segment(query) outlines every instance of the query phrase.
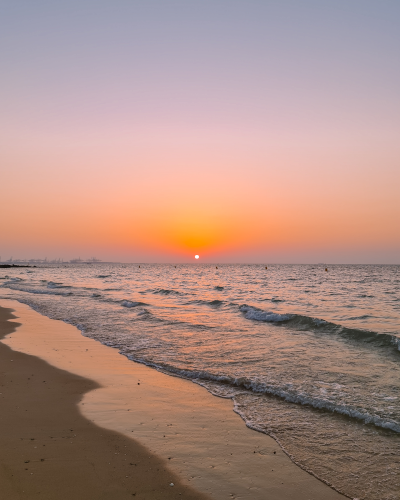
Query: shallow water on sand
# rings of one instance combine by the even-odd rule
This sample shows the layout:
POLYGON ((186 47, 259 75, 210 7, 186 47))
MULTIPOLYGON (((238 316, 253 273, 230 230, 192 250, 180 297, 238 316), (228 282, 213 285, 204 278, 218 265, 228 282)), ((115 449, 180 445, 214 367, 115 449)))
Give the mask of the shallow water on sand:
POLYGON ((34 269, 0 269, 0 297, 18 299, 51 318, 60 319, 76 325, 85 335, 117 348, 129 358, 195 380, 217 395, 234 398, 235 408, 249 426, 272 435, 298 464, 351 497, 371 499, 398 499, 400 487, 400 266, 331 266, 325 272, 325 266, 277 265, 265 267, 258 265, 170 265, 103 264, 44 265, 34 269))

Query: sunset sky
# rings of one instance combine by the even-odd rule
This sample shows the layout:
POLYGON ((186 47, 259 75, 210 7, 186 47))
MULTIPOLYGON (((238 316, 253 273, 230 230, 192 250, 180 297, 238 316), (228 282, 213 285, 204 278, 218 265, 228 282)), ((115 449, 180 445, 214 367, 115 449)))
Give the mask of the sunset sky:
POLYGON ((89 257, 128 262, 194 262, 194 254, 200 254, 199 262, 298 263, 400 263, 400 2, 396 0, 274 0, 71 0, 60 2, 37 0, 3 0, 0 5, 0 258, 60 258, 89 257))

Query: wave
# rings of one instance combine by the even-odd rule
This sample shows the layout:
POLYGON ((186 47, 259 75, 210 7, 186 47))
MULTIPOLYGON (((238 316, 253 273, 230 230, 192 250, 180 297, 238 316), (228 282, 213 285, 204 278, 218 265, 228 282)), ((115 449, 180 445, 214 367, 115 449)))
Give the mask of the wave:
POLYGON ((222 286, 215 286, 214 289, 218 291, 220 291, 224 290, 224 287, 222 286))
POLYGON ((72 287, 67 285, 63 285, 63 283, 57 282, 48 281, 47 288, 72 288, 72 287))
POLYGON ((175 290, 165 289, 150 289, 152 290, 147 290, 155 294, 168 295, 172 294, 173 295, 184 295, 183 293, 175 290))
POLYGON ((213 306, 219 306, 225 303, 223 302, 225 301, 217 300, 213 300, 211 301, 205 301, 208 305, 213 306))
POLYGON ((132 301, 128 300, 122 300, 120 303, 123 307, 130 308, 144 305, 148 305, 148 304, 141 302, 132 301))
POLYGON ((7 283, 4 287, 13 290, 20 291, 33 294, 44 295, 53 295, 68 296, 73 295, 73 292, 69 291, 68 292, 64 291, 60 291, 48 289, 30 288, 22 286, 19 286, 7 283))
POLYGON ((204 300, 198 299, 200 300, 195 300, 185 303, 185 305, 188 304, 209 305, 208 306, 218 307, 224 304, 225 302, 221 300, 217 300, 217 299, 210 301, 204 300))
POLYGON ((111 274, 107 274, 109 275, 97 275, 96 278, 107 278, 111 276, 111 274))
MULTIPOLYGON (((232 387, 232 389, 243 389, 258 394, 277 397, 287 402, 304 406, 309 406, 315 409, 324 410, 334 414, 340 414, 365 424, 371 424, 384 429, 390 430, 396 433, 400 433, 400 422, 393 420, 382 418, 376 415, 372 415, 365 410, 364 411, 349 405, 338 405, 330 401, 297 393, 290 393, 284 388, 263 383, 256 382, 246 377, 240 377, 236 378, 226 375, 218 375, 202 370, 197 371, 185 369, 181 369, 163 363, 159 364, 136 358, 129 354, 124 354, 130 359, 165 372, 173 374, 196 382, 205 381, 216 382, 223 385, 232 387)), ((233 393, 227 397, 234 397, 233 393)))
POLYGON ((275 323, 282 322, 290 320, 293 315, 287 314, 282 314, 271 312, 267 312, 257 308, 245 305, 240 306, 239 310, 244 313, 246 319, 254 320, 256 321, 271 322, 275 323))
POLYGON ((250 320, 288 325, 297 329, 317 331, 323 333, 336 334, 351 340, 362 341, 362 342, 372 344, 378 347, 388 347, 392 349, 395 347, 396 351, 400 351, 400 338, 394 335, 353 328, 350 328, 321 319, 297 314, 281 314, 273 312, 264 311, 255 307, 244 304, 239 307, 239 310, 244 313, 245 318, 250 320))

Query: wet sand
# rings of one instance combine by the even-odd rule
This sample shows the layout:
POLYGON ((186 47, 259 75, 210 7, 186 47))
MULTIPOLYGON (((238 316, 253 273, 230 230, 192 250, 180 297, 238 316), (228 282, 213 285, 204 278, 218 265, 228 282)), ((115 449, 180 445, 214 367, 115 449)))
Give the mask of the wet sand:
MULTIPOLYGON (((0 480, 7 499, 32 498, 62 499, 67 498, 95 499, 116 498, 194 498, 289 499, 309 500, 316 499, 337 500, 345 498, 295 465, 269 436, 250 430, 232 410, 232 401, 214 397, 203 388, 189 381, 163 374, 143 365, 130 361, 111 348, 85 337, 75 328, 62 322, 51 320, 14 301, 2 300, 0 306, 13 308, 20 324, 17 329, 15 319, 1 325, 0 336, 10 334, 0 345, 1 370, 0 375, 0 429, 2 445, 0 452, 0 480)), ((3 309, 1 319, 11 318, 10 312, 3 309)))

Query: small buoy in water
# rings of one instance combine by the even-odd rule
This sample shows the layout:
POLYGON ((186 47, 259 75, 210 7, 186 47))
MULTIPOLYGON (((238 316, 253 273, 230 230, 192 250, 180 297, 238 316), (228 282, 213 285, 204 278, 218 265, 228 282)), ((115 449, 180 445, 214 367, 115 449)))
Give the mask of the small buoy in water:
POLYGON ((328 270, 328 268, 325 268, 326 273, 328 270))
POLYGON ((217 265, 216 268, 217 269, 218 269, 217 265))
POLYGON ((265 269, 267 269, 267 266, 265 266, 265 269))
POLYGON ((139 267, 140 269, 140 264, 139 267))
POLYGON ((175 266, 174 266, 175 268, 177 267, 175 266))

